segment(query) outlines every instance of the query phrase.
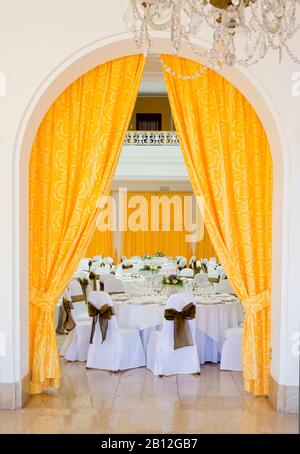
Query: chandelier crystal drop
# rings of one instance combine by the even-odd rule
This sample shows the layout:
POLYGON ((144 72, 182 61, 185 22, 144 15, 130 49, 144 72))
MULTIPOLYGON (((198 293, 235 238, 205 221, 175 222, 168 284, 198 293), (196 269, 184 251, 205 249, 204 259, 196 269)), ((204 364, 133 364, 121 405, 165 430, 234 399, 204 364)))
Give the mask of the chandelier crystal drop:
POLYGON ((134 32, 135 40, 138 47, 147 53, 152 49, 151 30, 169 30, 174 54, 178 54, 184 41, 195 53, 208 59, 208 65, 219 71, 223 65, 232 66, 239 64, 248 66, 255 63, 264 58, 270 49, 277 51, 281 62, 283 51, 287 52, 294 62, 300 64, 300 58, 295 55, 288 45, 289 41, 300 28, 296 21, 300 14, 300 0, 131 0, 124 18, 125 23, 128 29, 134 32), (197 51, 193 43, 193 37, 203 30, 205 36, 211 35, 212 45, 208 51, 202 54, 197 51))

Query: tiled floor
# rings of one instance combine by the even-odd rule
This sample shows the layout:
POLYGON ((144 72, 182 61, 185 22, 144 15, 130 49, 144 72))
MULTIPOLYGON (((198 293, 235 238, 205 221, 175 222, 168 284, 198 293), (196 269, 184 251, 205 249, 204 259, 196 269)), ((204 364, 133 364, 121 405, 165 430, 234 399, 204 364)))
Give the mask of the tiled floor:
POLYGON ((13 412, 0 412, 0 433, 215 433, 297 433, 297 416, 280 414, 273 411, 266 399, 252 397, 243 391, 241 373, 220 372, 217 365, 206 365, 201 367, 201 375, 163 377, 155 377, 144 368, 124 372, 116 374, 97 370, 86 370, 84 363, 68 363, 62 360, 62 368, 63 378, 61 387, 58 392, 33 397, 25 409, 13 412))

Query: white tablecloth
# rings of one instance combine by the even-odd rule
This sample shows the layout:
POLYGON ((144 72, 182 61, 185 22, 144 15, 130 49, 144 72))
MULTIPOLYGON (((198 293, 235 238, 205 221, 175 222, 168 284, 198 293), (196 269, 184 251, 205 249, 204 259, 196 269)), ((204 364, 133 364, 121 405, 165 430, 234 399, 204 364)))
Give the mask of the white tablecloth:
MULTIPOLYGON (((227 328, 238 327, 243 321, 243 312, 241 304, 239 300, 235 299, 235 301, 230 303, 214 304, 197 304, 196 311, 197 345, 201 364, 209 361, 214 362, 219 361, 224 339, 224 334, 227 328)), ((122 301, 123 302, 114 301, 115 312, 118 320, 119 326, 126 326, 134 328, 138 328, 141 332, 144 345, 146 346, 149 336, 153 330, 162 326, 164 315, 165 305, 157 303, 151 304, 143 304, 136 302, 128 301, 130 302, 122 301)))
MULTIPOLYGON (((240 303, 237 299, 236 302, 219 304, 197 304, 196 309, 196 327, 207 334, 211 338, 216 341, 223 337, 225 330, 230 327, 238 326, 243 320, 243 311, 240 303)), ((118 320, 119 326, 126 326, 143 330, 158 325, 162 325, 164 315, 165 305, 156 303, 152 304, 145 304, 122 301, 114 301, 115 312, 118 320)))

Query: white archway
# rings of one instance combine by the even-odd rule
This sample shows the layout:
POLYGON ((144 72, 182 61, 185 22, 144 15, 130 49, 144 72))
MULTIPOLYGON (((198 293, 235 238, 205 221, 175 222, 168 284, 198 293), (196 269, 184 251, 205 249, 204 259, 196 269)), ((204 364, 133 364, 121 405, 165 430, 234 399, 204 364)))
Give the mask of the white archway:
MULTIPOLYGON (((84 73, 96 66, 110 60, 131 54, 139 53, 130 34, 122 34, 98 41, 77 51, 55 68, 41 84, 33 96, 23 116, 15 142, 14 155, 14 215, 15 221, 14 242, 15 246, 14 257, 14 308, 16 332, 15 355, 15 368, 20 371, 20 376, 25 376, 28 369, 28 249, 29 240, 28 203, 28 188, 29 160, 32 144, 38 127, 45 113, 60 93, 71 83, 84 73)), ((272 315, 272 343, 273 351, 278 352, 273 357, 271 369, 277 369, 280 359, 280 318, 285 309, 284 305, 287 301, 286 296, 287 290, 282 270, 287 266, 287 234, 285 225, 288 219, 288 185, 284 183, 288 182, 288 146, 282 122, 266 90, 248 69, 226 68, 220 73, 242 92, 256 111, 259 116, 266 131, 270 143, 273 159, 274 186, 273 205, 273 276, 277 278, 273 280, 272 315)), ((157 36, 154 40, 153 53, 172 53, 169 39, 157 36)), ((199 61, 188 48, 183 48, 179 55, 184 57, 199 61)), ((196 45, 200 52, 206 44, 199 41, 196 45)))

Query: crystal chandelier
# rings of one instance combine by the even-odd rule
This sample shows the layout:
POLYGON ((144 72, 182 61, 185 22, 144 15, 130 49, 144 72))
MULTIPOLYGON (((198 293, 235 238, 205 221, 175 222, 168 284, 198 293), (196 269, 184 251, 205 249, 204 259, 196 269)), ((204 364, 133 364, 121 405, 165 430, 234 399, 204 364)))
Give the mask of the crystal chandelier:
POLYGON ((220 70, 223 65, 233 66, 237 63, 244 65, 251 65, 264 58, 269 49, 277 50, 281 62, 283 50, 287 52, 294 62, 300 64, 300 60, 288 46, 288 42, 299 29, 296 19, 297 15, 300 11, 300 0, 131 0, 124 19, 128 29, 134 32, 136 44, 147 53, 151 50, 152 44, 150 30, 169 30, 175 55, 179 52, 183 42, 187 43, 195 53, 208 59, 208 63, 216 70, 220 70), (200 54, 192 42, 192 38, 201 31, 212 38, 213 46, 205 53, 200 54))

